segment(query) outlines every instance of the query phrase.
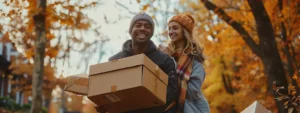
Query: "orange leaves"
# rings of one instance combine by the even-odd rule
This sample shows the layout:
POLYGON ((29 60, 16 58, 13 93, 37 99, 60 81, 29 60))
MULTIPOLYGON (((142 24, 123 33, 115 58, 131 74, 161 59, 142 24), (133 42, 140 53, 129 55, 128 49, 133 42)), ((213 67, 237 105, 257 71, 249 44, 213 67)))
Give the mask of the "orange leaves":
POLYGON ((32 74, 33 66, 34 65, 21 63, 16 63, 16 61, 15 61, 10 65, 9 69, 11 69, 13 74, 19 75, 26 74, 31 75, 32 74))
POLYGON ((187 0, 181 0, 178 2, 182 5, 185 5, 183 4, 187 2, 187 0))
POLYGON ((2 37, 0 41, 0 42, 5 43, 9 42, 10 41, 9 36, 8 32, 7 34, 6 32, 2 37))
POLYGON ((14 10, 10 10, 8 14, 6 15, 9 17, 13 17, 11 16, 16 14, 16 11, 14 10))
POLYGON ((78 25, 77 23, 77 28, 80 29, 88 29, 90 27, 90 23, 79 23, 78 25))
POLYGON ((34 27, 35 28, 33 19, 29 19, 31 20, 28 22, 27 28, 27 32, 32 33, 34 31, 34 27))
POLYGON ((82 41, 78 39, 76 37, 69 39, 71 40, 75 43, 79 43, 82 42, 82 41))
POLYGON ((147 10, 147 8, 151 5, 149 4, 145 5, 144 5, 142 9, 143 11, 147 10))
POLYGON ((68 10, 71 12, 75 11, 75 6, 70 6, 72 5, 68 6, 64 6, 62 7, 68 10))
POLYGON ((25 8, 28 10, 28 16, 31 17, 34 15, 39 13, 40 10, 41 12, 41 9, 38 9, 37 5, 38 7, 37 0, 27 0, 29 4, 29 6, 25 8))
POLYGON ((46 52, 46 55, 50 57, 51 58, 55 58, 57 55, 59 51, 57 47, 53 47, 55 48, 48 48, 46 52))
POLYGON ((45 66, 44 67, 44 73, 45 77, 44 75, 44 80, 48 80, 53 81, 54 79, 54 69, 49 65, 45 66))
POLYGON ((26 49, 25 52, 25 57, 28 57, 26 58, 31 59, 34 55, 34 48, 28 48, 30 49, 26 49))
POLYGON ((74 21, 73 18, 70 18, 66 19, 61 19, 60 22, 61 25, 73 26, 74 25, 74 21))
POLYGON ((6 4, 4 5, 9 6, 9 4, 8 0, 4 1, 3 4, 6 4))
POLYGON ((51 40, 55 38, 54 34, 48 33, 47 32, 46 37, 48 40, 51 40))
POLYGON ((297 80, 297 78, 298 78, 296 74, 294 74, 292 78, 295 80, 297 80))

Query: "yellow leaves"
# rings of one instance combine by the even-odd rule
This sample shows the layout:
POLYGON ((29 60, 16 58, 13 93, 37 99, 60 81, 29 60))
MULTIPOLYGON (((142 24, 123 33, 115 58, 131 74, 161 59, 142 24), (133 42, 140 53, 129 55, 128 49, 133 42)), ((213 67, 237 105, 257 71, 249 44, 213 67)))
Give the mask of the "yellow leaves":
POLYGON ((53 34, 49 33, 47 33, 46 36, 47 39, 50 40, 54 39, 55 37, 53 34))
POLYGON ((294 86, 290 84, 289 83, 288 90, 288 94, 292 94, 294 96, 296 94, 296 90, 295 86, 294 86))
POLYGON ((45 74, 44 79, 47 80, 53 81, 54 79, 54 69, 49 65, 45 66, 44 67, 44 76, 45 74))
POLYGON ((135 0, 139 3, 140 3, 140 0, 135 0))
POLYGON ((293 113, 294 109, 295 108, 289 108, 288 111, 288 113, 293 113))
POLYGON ((297 80, 297 78, 298 78, 296 73, 295 73, 292 78, 295 80, 297 80))
POLYGON ((9 6, 11 3, 7 0, 5 0, 3 3, 7 6, 9 6))
POLYGON ((34 28, 35 28, 33 19, 29 19, 31 20, 28 22, 27 28, 27 32, 31 33, 32 31, 33 33, 34 28))
POLYGON ((147 10, 147 8, 151 5, 149 4, 145 5, 144 5, 142 9, 143 11, 147 10))
POLYGON ((97 2, 92 2, 91 5, 93 6, 97 5, 97 2))
POLYGON ((47 48, 46 55, 49 56, 51 58, 55 58, 57 55, 59 51, 58 52, 58 48, 49 48, 48 50, 47 48))
POLYGON ((152 15, 151 18, 155 19, 157 17, 154 15, 152 15))
POLYGON ((285 102, 284 103, 285 108, 289 107, 287 106, 289 102, 287 101, 285 102))
POLYGON ((16 10, 10 10, 8 14, 6 15, 10 17, 17 12, 14 11, 16 10))
POLYGON ((9 69, 11 69, 13 74, 20 75, 25 74, 32 75, 33 65, 29 64, 18 63, 17 65, 16 61, 15 61, 10 65, 9 69))
POLYGON ((77 28, 80 29, 87 29, 91 26, 90 25, 89 23, 79 23, 78 25, 77 23, 77 28))
POLYGON ((279 101, 281 101, 287 97, 285 95, 281 95, 283 96, 280 96, 276 98, 275 99, 279 101))
POLYGON ((199 5, 194 2, 190 2, 192 3, 189 3, 189 7, 193 8, 193 10, 198 10, 200 8, 199 5))
POLYGON ((73 38, 69 39, 73 41, 71 42, 78 43, 82 42, 82 41, 75 37, 73 38))
POLYGON ((182 5, 188 1, 186 0, 181 0, 178 2, 182 5))
POLYGON ((26 49, 25 52, 25 57, 28 57, 26 58, 31 59, 34 55, 34 48, 28 48, 30 49, 26 49))
MULTIPOLYGON (((10 41, 8 32, 6 32, 2 37, 0 41, 0 42, 5 43, 9 42, 10 41)), ((1 30, 0 29, 0 31, 1 31, 1 30)))
POLYGON ((42 10, 40 9, 38 9, 37 6, 37 1, 35 0, 27 0, 29 4, 29 6, 25 8, 28 10, 28 16, 31 17, 34 15, 40 13, 38 12, 42 10))
POLYGON ((63 6, 64 8, 69 10, 71 12, 75 11, 75 7, 73 6, 63 6))

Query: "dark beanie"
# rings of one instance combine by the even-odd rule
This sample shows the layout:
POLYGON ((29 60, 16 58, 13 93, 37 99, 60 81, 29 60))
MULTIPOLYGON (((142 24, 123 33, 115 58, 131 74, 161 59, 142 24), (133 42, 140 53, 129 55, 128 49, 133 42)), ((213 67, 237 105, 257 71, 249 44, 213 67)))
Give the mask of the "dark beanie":
POLYGON ((141 12, 139 13, 133 17, 133 19, 131 21, 129 30, 129 34, 131 34, 133 26, 137 21, 142 20, 148 21, 152 27, 152 32, 151 37, 153 35, 154 31, 154 22, 152 18, 147 14, 143 12, 141 12))

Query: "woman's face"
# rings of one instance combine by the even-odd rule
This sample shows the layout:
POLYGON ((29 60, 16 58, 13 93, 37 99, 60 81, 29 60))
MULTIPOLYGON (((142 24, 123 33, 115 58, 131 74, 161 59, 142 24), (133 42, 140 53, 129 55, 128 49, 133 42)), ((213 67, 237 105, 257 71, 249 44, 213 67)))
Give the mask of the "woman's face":
POLYGON ((175 21, 171 22, 170 22, 168 26, 169 34, 169 36, 170 38, 173 43, 177 43, 181 41, 185 41, 183 40, 184 38, 183 33, 183 29, 181 25, 177 22, 173 22, 175 21))

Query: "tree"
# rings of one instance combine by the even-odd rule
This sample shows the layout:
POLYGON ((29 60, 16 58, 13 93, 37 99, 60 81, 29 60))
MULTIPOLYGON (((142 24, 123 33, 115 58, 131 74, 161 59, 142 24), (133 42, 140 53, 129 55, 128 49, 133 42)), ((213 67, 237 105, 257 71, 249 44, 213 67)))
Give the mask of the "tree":
POLYGON ((103 43, 108 40, 100 37, 99 26, 94 26, 93 21, 86 14, 85 16, 83 11, 100 3, 96 2, 84 2, 67 0, 67 2, 54 1, 38 0, 7 0, 2 1, 9 10, 8 12, 1 10, 0 9, 1 17, 5 21, 1 21, 3 28, 2 32, 6 35, 2 40, 7 40, 13 43, 16 48, 26 56, 29 61, 35 65, 32 77, 33 104, 32 107, 31 112, 40 112, 41 109, 42 95, 43 74, 44 65, 49 65, 54 66, 56 62, 56 59, 68 59, 70 51, 83 52, 90 49, 94 45, 103 43), (100 38, 92 41, 83 39, 82 32, 89 32, 99 37, 100 38))
POLYGON ((46 42, 46 29, 45 24, 46 26, 45 20, 45 16, 47 0, 38 0, 37 3, 37 8, 35 9, 39 9, 42 10, 35 15, 34 14, 33 18, 35 29, 36 36, 35 40, 34 55, 34 63, 32 85, 32 95, 33 97, 32 102, 31 113, 38 113, 41 111, 42 105, 42 88, 43 82, 44 62, 44 58, 46 42))
MULTIPOLYGON (((205 49, 205 54, 208 59, 206 70, 208 74, 207 78, 203 86, 204 92, 211 104, 211 109, 216 110, 215 112, 232 112, 229 108, 241 111, 255 99, 259 100, 264 105, 275 112, 278 107, 279 112, 284 112, 284 106, 282 102, 277 101, 277 107, 273 106, 277 95, 274 91, 273 94, 273 99, 266 95, 267 91, 272 92, 273 81, 287 88, 289 83, 295 86, 299 85, 295 78, 300 75, 294 70, 299 70, 299 46, 299 27, 297 27, 299 10, 296 0, 283 1, 251 0, 246 1, 234 0, 180 0, 181 4, 182 12, 192 13, 197 21, 194 34, 197 41, 203 45, 205 49), (224 98, 223 95, 232 95, 232 99, 224 98), (217 80, 224 84, 217 83, 217 80), (214 71, 222 71, 219 73, 214 71), (246 96, 248 100, 244 100, 246 96), (212 76, 213 72, 216 75, 212 76)), ((159 1, 150 1, 154 3, 159 1)))
MULTIPOLYGON (((294 75, 293 68, 294 68, 292 63, 290 60, 288 63, 290 74, 292 76, 285 76, 284 66, 280 57, 279 51, 277 47, 277 43, 275 39, 275 32, 272 25, 272 22, 268 14, 263 1, 257 0, 248 0, 248 4, 255 20, 255 29, 257 33, 259 42, 258 44, 254 41, 253 37, 249 33, 243 26, 230 16, 222 9, 217 7, 216 5, 209 1, 205 0, 200 0, 208 10, 212 10, 216 14, 236 31, 237 31, 252 51, 256 55, 261 59, 263 64, 265 73, 268 77, 267 76, 268 86, 268 91, 272 91, 273 82, 276 82, 281 85, 287 88, 288 84, 287 78, 288 80, 294 75)), ((283 103, 277 102, 277 107, 278 105, 279 112, 284 112, 284 108, 283 103)), ((283 41, 287 41, 285 40, 287 34, 284 32, 280 32, 283 37, 283 41)), ((293 85, 297 86, 298 85, 295 80, 292 80, 293 85)), ((279 1, 280 5, 280 12, 282 9, 282 1, 279 1)), ((286 52, 287 56, 291 58, 290 52, 286 52)), ((282 27, 284 27, 283 21, 280 21, 282 27)), ((285 28, 280 28, 284 30, 285 28)), ((296 13, 297 15, 297 10, 296 13)), ((293 17, 296 18, 298 17, 293 17)), ((289 42, 284 42, 287 43, 289 42)), ((298 90, 299 92, 299 87, 298 90)))

